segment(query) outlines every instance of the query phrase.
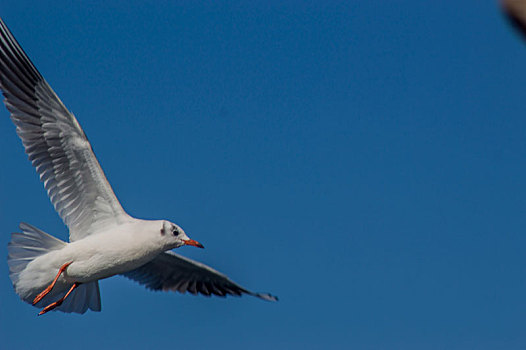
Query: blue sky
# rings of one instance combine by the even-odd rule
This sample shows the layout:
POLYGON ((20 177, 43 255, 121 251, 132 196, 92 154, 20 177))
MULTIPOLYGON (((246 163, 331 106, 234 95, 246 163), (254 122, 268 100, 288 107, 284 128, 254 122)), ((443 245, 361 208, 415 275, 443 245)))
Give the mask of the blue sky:
MULTIPOLYGON (((526 347, 526 115, 526 47, 501 16, 495 1, 343 1, 277 2, 115 1, 93 5, 59 1, 4 1, 0 4, 1 15, 35 64, 82 125, 119 199, 130 214, 142 218, 166 218, 180 224, 190 236, 206 245, 205 251, 184 246, 177 252, 210 264, 247 288, 279 295, 279 303, 268 303, 252 298, 209 298, 149 291, 122 276, 101 281, 102 312, 79 315, 52 313, 37 318, 38 310, 20 301, 11 287, 6 262, 0 272, 0 346, 7 349, 125 348, 334 349, 517 349, 526 347)), ((23 220, 65 240, 68 235, 23 151, 4 107, 0 108, 0 255, 6 256, 9 236, 23 220)))

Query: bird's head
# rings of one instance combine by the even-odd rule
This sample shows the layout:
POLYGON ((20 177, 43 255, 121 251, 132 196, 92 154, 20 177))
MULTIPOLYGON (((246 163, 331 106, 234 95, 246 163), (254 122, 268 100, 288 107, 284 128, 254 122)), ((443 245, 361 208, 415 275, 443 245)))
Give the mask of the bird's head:
POLYGON ((164 239, 168 241, 173 248, 177 248, 185 245, 196 246, 194 247, 205 248, 202 244, 196 241, 189 238, 186 234, 182 228, 175 224, 166 220, 162 220, 162 226, 160 232, 164 239))

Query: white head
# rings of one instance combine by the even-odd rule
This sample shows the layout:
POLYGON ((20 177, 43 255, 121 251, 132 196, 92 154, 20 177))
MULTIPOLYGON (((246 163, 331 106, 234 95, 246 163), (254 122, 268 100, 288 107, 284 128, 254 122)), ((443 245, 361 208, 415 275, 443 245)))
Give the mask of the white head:
POLYGON ((184 230, 177 225, 166 220, 163 220, 161 230, 160 228, 160 233, 163 237, 167 244, 174 248, 171 249, 180 247, 184 245, 189 245, 201 248, 204 248, 204 246, 198 242, 189 238, 184 231, 184 230))

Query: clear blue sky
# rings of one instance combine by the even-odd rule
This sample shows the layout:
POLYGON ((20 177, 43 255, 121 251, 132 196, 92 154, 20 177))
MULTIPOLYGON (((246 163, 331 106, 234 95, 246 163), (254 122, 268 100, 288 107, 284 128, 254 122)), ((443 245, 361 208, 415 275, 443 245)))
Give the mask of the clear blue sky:
MULTIPOLYGON (((120 276, 101 281, 102 312, 79 315, 52 313, 37 318, 38 310, 20 301, 12 289, 6 262, 0 270, 0 348, 33 349, 44 346, 56 349, 154 348, 201 349, 524 349, 526 339, 526 46, 502 18, 495 1, 342 1, 278 2, 114 1, 90 6, 64 1, 3 1, 0 5, 0 14, 46 79, 81 123, 116 193, 127 212, 141 218, 167 218, 179 224, 207 249, 181 248, 178 252, 209 264, 250 289, 279 295, 279 303, 268 303, 250 297, 221 299, 152 292, 120 276)), ((65 240, 67 231, 52 207, 2 105, 0 112, 0 256, 6 256, 9 235, 24 220, 65 240)))

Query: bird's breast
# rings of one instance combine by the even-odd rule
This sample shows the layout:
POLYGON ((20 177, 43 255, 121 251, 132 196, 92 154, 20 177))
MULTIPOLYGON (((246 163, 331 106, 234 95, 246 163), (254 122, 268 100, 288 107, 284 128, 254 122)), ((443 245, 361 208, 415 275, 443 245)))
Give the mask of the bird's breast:
POLYGON ((68 255, 72 262, 65 272, 64 277, 70 282, 88 282, 105 278, 132 270, 141 266, 154 258, 164 250, 149 240, 144 240, 133 235, 113 234, 105 234, 94 235, 78 241, 69 244, 64 249, 70 250, 64 255, 68 255))

